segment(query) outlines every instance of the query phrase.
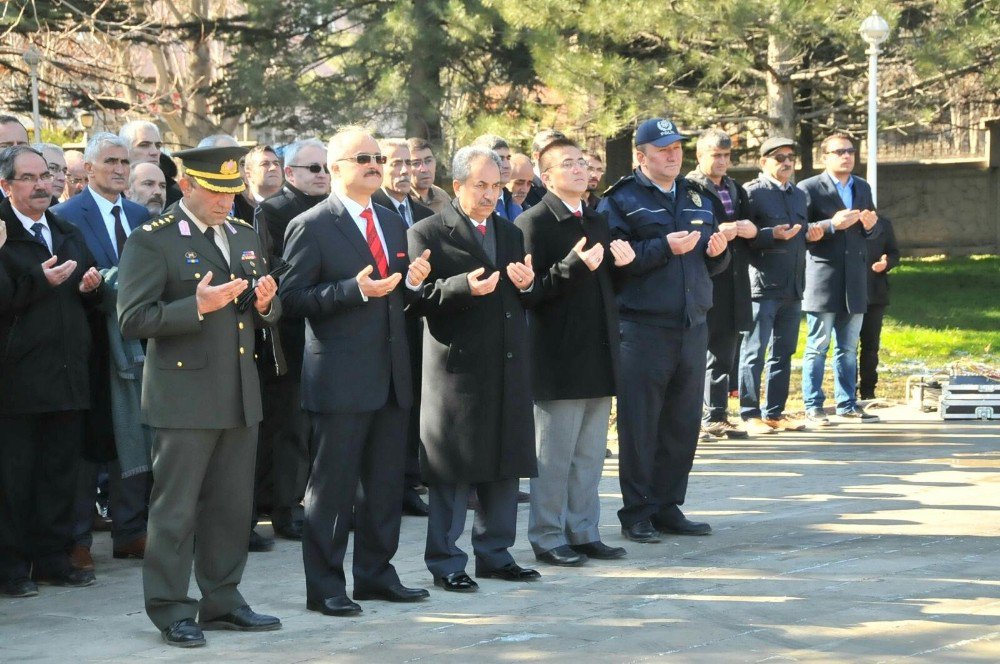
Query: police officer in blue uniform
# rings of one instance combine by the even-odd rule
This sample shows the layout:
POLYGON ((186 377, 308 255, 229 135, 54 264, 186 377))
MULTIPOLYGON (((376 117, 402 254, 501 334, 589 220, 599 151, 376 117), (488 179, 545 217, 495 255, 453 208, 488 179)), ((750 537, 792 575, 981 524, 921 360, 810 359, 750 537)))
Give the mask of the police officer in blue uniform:
POLYGON ((701 185, 679 176, 683 157, 682 136, 671 120, 656 118, 640 123, 635 134, 637 169, 607 190, 597 209, 607 214, 612 238, 630 241, 636 260, 621 269, 619 298, 622 382, 618 397, 618 422, 620 445, 620 482, 624 506, 619 512, 623 535, 638 543, 660 542, 658 534, 707 535, 712 531, 709 524, 692 522, 681 513, 699 434, 707 345, 706 313, 712 304, 712 275, 724 270, 729 260, 726 237, 719 230, 710 199, 701 185))

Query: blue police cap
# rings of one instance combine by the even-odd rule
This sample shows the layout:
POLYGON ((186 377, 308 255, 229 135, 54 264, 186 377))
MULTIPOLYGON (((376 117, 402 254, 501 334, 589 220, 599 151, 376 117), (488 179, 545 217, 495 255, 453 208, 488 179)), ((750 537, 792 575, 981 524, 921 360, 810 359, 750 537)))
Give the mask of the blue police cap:
POLYGON ((680 134, 675 124, 670 119, 657 118, 653 118, 642 123, 637 127, 634 138, 635 145, 639 146, 644 144, 651 143, 657 147, 663 147, 684 139, 686 137, 680 134))

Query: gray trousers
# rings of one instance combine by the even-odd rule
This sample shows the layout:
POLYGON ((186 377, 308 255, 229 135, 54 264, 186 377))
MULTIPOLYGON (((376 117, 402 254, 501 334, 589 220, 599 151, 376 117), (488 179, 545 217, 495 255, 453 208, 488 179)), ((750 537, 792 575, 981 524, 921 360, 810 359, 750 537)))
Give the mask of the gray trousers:
POLYGON ((528 537, 534 551, 538 553, 569 544, 584 544, 599 541, 600 502, 598 488, 604 463, 611 403, 610 397, 588 399, 537 401, 534 407, 538 476, 530 480, 531 496, 528 537))
POLYGON ((178 620, 190 618, 213 619, 247 604, 238 590, 247 558, 258 426, 221 430, 156 429, 152 451, 153 474, 143 578, 146 613, 160 630, 178 620), (199 602, 188 596, 192 564, 202 598, 199 602))
POLYGON ((518 479, 473 484, 431 484, 428 493, 430 510, 425 551, 425 564, 436 579, 465 569, 469 556, 457 546, 457 541, 464 531, 468 498, 472 487, 476 490, 481 508, 476 511, 471 536, 477 571, 498 569, 515 561, 507 549, 514 544, 516 535, 518 479))

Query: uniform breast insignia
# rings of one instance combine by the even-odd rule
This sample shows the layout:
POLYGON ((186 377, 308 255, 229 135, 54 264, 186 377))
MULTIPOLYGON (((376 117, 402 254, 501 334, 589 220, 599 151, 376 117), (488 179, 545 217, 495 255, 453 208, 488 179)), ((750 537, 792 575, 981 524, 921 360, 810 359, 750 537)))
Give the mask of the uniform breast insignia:
POLYGON ((690 194, 690 198, 694 205, 698 207, 702 207, 702 200, 700 196, 697 192, 692 191, 690 194))
POLYGON ((185 252, 185 262, 188 264, 196 264, 200 263, 200 259, 198 257, 197 253, 192 251, 185 252))
POLYGON ((242 251, 241 260, 248 260, 252 261, 256 259, 255 251, 252 250, 242 251))

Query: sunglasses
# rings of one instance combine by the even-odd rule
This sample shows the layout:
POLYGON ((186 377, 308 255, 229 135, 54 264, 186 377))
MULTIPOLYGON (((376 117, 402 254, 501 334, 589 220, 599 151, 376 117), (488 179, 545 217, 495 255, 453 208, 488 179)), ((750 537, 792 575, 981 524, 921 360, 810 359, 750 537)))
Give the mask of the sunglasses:
POLYGON ((329 173, 328 167, 324 164, 313 163, 308 165, 295 165, 289 164, 290 167, 295 168, 303 168, 314 174, 318 174, 321 172, 329 173))
POLYGON ((793 153, 783 153, 779 154, 773 154, 768 157, 772 158, 779 163, 784 163, 787 161, 795 162, 797 158, 797 154, 793 153))
POLYGON ((838 156, 853 155, 856 153, 856 148, 852 147, 848 148, 844 148, 831 150, 826 153, 828 154, 833 154, 838 156))
POLYGON ((336 160, 339 161, 348 161, 355 162, 360 165, 365 165, 370 163, 374 160, 378 164, 386 164, 388 159, 386 155, 378 154, 360 153, 352 157, 347 157, 336 160))

